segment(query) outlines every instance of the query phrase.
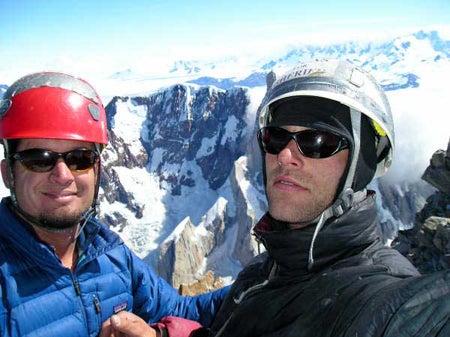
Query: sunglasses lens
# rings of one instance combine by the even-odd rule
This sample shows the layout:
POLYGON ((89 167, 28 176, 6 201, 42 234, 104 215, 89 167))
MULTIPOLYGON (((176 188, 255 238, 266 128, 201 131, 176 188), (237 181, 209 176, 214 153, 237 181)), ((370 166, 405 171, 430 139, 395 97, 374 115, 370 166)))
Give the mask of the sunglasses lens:
POLYGON ((266 127, 259 130, 258 134, 258 138, 260 145, 265 152, 272 154, 277 154, 283 150, 287 145, 291 139, 289 132, 285 130, 280 128, 270 127, 266 127))
POLYGON ((51 151, 40 149, 28 149, 30 150, 25 150, 15 154, 13 157, 16 159, 18 159, 25 168, 31 171, 38 172, 46 172, 51 170, 54 166, 57 160, 57 156, 56 158, 51 151))
POLYGON ((93 151, 85 149, 78 149, 66 153, 64 158, 66 164, 71 171, 80 171, 89 169, 93 166, 97 159, 97 154, 93 151))
POLYGON ((89 169, 92 167, 98 158, 97 153, 91 150, 85 149, 78 149, 60 154, 49 150, 41 149, 30 149, 18 152, 13 155, 13 158, 20 161, 23 166, 27 169, 34 172, 48 172, 52 170, 60 157, 63 158, 68 168, 72 171, 81 171, 89 169))
POLYGON ((337 152, 340 146, 341 142, 341 137, 331 133, 315 130, 305 130, 305 131, 295 136, 298 145, 304 155, 311 158, 324 158, 329 157, 337 152))
POLYGON ((264 127, 258 131, 258 140, 263 151, 272 154, 278 154, 285 148, 291 139, 295 139, 298 148, 303 155, 310 158, 325 158, 331 156, 340 150, 347 147, 346 141, 341 137, 332 133, 316 130, 306 130, 292 133, 284 129, 276 127, 264 127))

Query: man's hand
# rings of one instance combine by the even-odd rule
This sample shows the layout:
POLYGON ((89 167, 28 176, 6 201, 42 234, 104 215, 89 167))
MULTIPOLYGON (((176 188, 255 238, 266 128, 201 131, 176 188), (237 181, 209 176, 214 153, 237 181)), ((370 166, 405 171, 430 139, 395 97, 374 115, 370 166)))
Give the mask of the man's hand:
POLYGON ((146 322, 136 315, 129 312, 123 311, 112 316, 102 324, 102 329, 98 337, 160 337, 160 333, 150 327, 146 322))

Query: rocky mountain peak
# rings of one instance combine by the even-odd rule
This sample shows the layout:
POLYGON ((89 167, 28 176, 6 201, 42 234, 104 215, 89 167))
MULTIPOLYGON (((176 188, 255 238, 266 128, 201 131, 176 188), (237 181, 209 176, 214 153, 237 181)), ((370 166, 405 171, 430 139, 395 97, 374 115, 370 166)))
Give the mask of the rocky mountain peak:
POLYGON ((411 230, 400 232, 395 244, 398 249, 411 260, 422 273, 427 273, 450 268, 450 139, 446 150, 439 149, 431 156, 430 163, 421 178, 433 186, 436 190, 427 200, 426 204, 416 215, 414 226, 411 230))

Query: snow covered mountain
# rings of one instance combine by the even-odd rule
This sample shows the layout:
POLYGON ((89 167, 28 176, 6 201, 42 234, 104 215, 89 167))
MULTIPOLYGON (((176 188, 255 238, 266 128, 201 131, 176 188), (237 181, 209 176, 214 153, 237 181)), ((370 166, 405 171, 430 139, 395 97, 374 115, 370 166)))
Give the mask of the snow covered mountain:
POLYGON ((99 91, 104 93, 110 131, 110 143, 103 155, 104 170, 100 216, 113 230, 117 231, 136 253, 157 269, 159 273, 176 286, 183 282, 190 282, 212 269, 217 275, 231 280, 260 248, 251 236, 251 228, 264 213, 266 204, 260 172, 261 157, 255 141, 256 110, 265 92, 265 75, 271 70, 280 73, 304 59, 317 58, 346 58, 369 70, 382 84, 391 103, 396 129, 396 156, 391 172, 371 185, 379 194, 378 201, 383 223, 382 229, 386 239, 392 239, 399 228, 411 228, 416 212, 423 206, 432 189, 420 179, 432 155, 437 149, 446 147, 450 134, 449 124, 450 88, 446 80, 450 71, 450 41, 436 31, 420 32, 391 39, 366 42, 361 41, 335 44, 290 46, 263 56, 257 53, 251 58, 240 59, 236 57, 205 61, 180 60, 152 72, 144 73, 128 68, 98 82, 99 91))
POLYGON ((135 251, 157 267, 161 274, 176 284, 187 279, 178 279, 174 269, 190 277, 198 276, 208 269, 218 270, 215 264, 226 263, 233 269, 222 275, 235 275, 235 266, 247 262, 254 255, 249 236, 251 226, 263 212, 264 202, 260 182, 254 183, 248 181, 246 164, 253 138, 254 115, 249 116, 247 110, 251 99, 247 88, 236 87, 226 91, 215 88, 178 84, 146 97, 116 97, 106 107, 111 133, 110 145, 104 153, 105 175, 102 184, 104 199, 101 204, 101 211, 105 221, 120 233, 132 246, 135 251), (246 226, 242 235, 243 242, 230 244, 230 236, 238 223, 246 226), (184 251, 176 253, 172 243, 177 241, 183 236, 187 241, 184 251), (253 206, 252 199, 258 200, 258 209, 253 216, 245 216, 253 206), (205 256, 209 257, 207 262, 202 260, 205 256), (212 256, 217 255, 217 263, 212 256))

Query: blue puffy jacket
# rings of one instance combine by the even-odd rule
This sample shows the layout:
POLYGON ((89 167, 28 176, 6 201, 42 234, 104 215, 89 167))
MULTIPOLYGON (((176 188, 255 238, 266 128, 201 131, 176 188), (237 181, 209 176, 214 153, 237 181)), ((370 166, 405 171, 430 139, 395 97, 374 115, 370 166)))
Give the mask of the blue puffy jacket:
POLYGON ((62 265, 51 246, 39 241, 34 233, 21 223, 8 206, 8 199, 4 198, 0 205, 0 337, 21 336, 51 337, 72 336, 97 336, 101 328, 101 324, 113 314, 121 310, 131 311, 150 323, 155 322, 168 315, 180 316, 198 321, 204 325, 208 326, 228 289, 224 288, 215 292, 194 297, 182 297, 166 282, 155 274, 153 270, 134 254, 123 242, 118 235, 106 228, 96 220, 90 220, 78 239, 79 259, 73 272, 62 265))

